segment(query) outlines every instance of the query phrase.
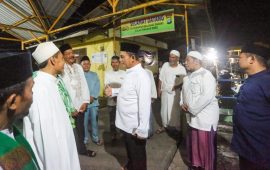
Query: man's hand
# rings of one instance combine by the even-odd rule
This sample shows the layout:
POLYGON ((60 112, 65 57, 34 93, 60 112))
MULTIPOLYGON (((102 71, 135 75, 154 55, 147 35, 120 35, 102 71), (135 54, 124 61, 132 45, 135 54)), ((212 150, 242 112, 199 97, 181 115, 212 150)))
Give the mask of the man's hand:
POLYGON ((158 82, 158 89, 157 87, 158 92, 158 96, 160 99, 162 92, 161 90, 162 82, 160 79, 158 82))
POLYGON ((162 93, 161 89, 158 89, 158 97, 160 98, 162 93))
POLYGON ((174 91, 178 89, 181 89, 182 87, 182 82, 181 84, 175 85, 173 86, 172 91, 174 91))
POLYGON ((90 103, 93 103, 94 99, 94 97, 90 96, 90 103))
POLYGON ((132 135, 141 140, 145 140, 147 138, 141 137, 137 134, 135 133, 132 135))
POLYGON ((112 96, 112 89, 108 84, 105 88, 105 95, 108 97, 112 96))
POLYGON ((85 112, 87 107, 88 103, 83 103, 80 108, 79 111, 79 112, 83 112, 81 113, 85 112))
POLYGON ((182 104, 184 105, 181 105, 182 110, 186 112, 188 111, 188 105, 186 104, 182 104))
POLYGON ((70 114, 74 117, 75 117, 80 113, 76 110, 70 114))

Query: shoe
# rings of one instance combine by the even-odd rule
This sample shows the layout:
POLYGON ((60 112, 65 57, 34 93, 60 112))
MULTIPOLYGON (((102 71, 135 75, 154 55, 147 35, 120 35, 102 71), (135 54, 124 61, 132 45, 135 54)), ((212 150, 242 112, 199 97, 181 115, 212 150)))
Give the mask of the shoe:
POLYGON ((89 157, 95 157, 96 156, 96 152, 91 150, 87 150, 86 153, 81 154, 89 157))
POLYGON ((89 144, 89 140, 84 140, 84 144, 86 145, 89 144))
POLYGON ((155 133, 158 134, 160 134, 166 131, 167 130, 163 127, 162 127, 158 129, 157 129, 155 133))
POLYGON ((97 142, 94 141, 92 142, 99 146, 102 146, 104 144, 102 140, 98 140, 97 142))

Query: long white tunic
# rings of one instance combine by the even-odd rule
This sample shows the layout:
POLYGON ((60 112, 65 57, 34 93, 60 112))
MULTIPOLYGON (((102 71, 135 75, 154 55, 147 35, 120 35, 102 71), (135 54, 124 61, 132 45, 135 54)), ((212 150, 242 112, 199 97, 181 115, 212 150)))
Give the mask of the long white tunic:
POLYGON ((79 64, 74 63, 74 64, 71 65, 65 64, 64 68, 64 72, 62 75, 63 80, 69 93, 75 108, 78 112, 83 103, 90 103, 90 94, 86 79, 82 68, 79 64))
POLYGON ((184 67, 181 65, 179 63, 177 67, 171 67, 168 62, 167 62, 163 64, 163 65, 160 72, 160 76, 159 78, 162 83, 161 86, 162 95, 161 96, 161 113, 162 123, 164 127, 167 127, 168 125, 178 127, 180 122, 180 108, 179 104, 180 96, 180 91, 179 89, 172 91, 172 89, 174 85, 178 85, 177 82, 178 81, 177 77, 182 77, 186 75, 186 71, 184 67))
POLYGON ((141 63, 129 69, 127 69, 125 78, 119 91, 117 99, 117 104, 116 119, 115 123, 118 128, 130 134, 135 133, 142 137, 147 138, 149 129, 150 118, 151 96, 151 81, 148 73, 141 67, 141 63))
POLYGON ((37 75, 34 79, 33 94, 33 102, 30 108, 29 115, 23 119, 24 125, 24 135, 30 144, 38 160, 41 169, 50 170, 79 170, 80 167, 76 145, 74 136, 70 121, 63 102, 59 93, 57 85, 57 81, 56 77, 41 71, 37 71, 37 75))
MULTIPOLYGON (((104 85, 109 85, 113 88, 120 88, 125 76, 126 72, 122 70, 115 71, 111 70, 105 72, 104 85)), ((116 102, 115 101, 112 97, 108 97, 107 104, 109 106, 116 106, 116 102)))
POLYGON ((194 128, 205 131, 211 131, 211 126, 216 131, 219 118, 219 111, 218 102, 216 98, 216 81, 211 72, 203 68, 200 68, 190 74, 184 78, 182 93, 181 97, 182 97, 180 104, 188 104, 188 111, 191 113, 187 115, 187 120, 189 125, 194 128))
POLYGON ((152 99, 156 99, 157 97, 157 93, 156 84, 154 79, 153 72, 150 70, 146 68, 145 69, 150 77, 151 81, 151 97, 152 99))

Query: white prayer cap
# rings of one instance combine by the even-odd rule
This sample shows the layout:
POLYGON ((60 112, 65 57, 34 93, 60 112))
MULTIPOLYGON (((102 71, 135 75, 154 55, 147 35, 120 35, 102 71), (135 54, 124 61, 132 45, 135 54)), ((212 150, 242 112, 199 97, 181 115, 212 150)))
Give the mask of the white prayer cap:
POLYGON ((32 54, 32 55, 38 64, 40 64, 47 60, 54 55, 59 51, 58 47, 52 42, 43 42, 45 43, 40 43, 32 54))
POLYGON ((171 50, 170 54, 172 54, 178 57, 180 57, 180 52, 176 50, 171 50))
POLYGON ((195 58, 199 60, 203 60, 203 56, 197 51, 191 51, 186 55, 194 58, 195 58))

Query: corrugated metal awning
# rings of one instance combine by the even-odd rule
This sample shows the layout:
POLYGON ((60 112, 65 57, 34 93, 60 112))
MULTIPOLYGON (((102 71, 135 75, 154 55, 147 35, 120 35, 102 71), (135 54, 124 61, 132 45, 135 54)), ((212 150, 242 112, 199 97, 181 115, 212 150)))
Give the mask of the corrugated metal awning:
POLYGON ((36 0, 35 1, 31 0, 4 0, 0 2, 0 28, 4 31, 10 34, 15 38, 20 41, 25 41, 48 35, 48 30, 57 18, 70 2, 72 2, 68 9, 53 28, 57 28, 61 27, 72 14, 73 14, 83 1, 84 0, 69 0, 65 1, 61 0, 48 0, 44 1, 36 0))

